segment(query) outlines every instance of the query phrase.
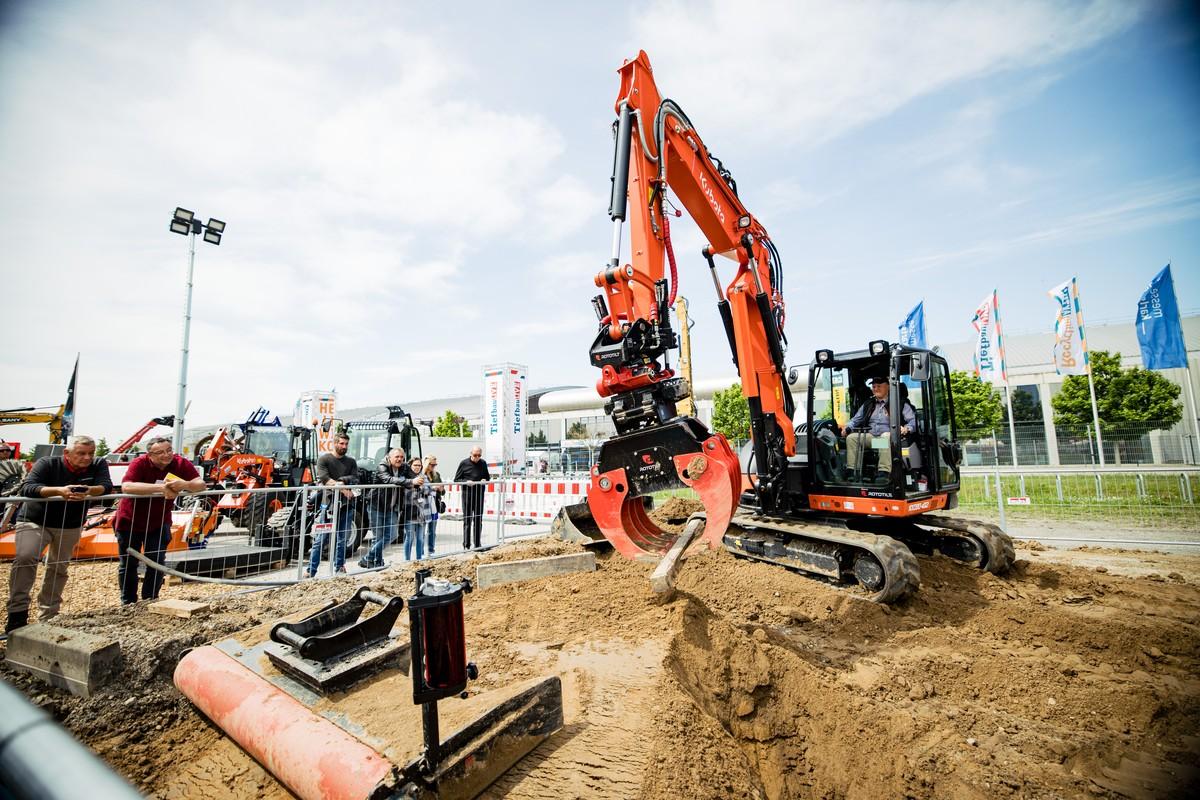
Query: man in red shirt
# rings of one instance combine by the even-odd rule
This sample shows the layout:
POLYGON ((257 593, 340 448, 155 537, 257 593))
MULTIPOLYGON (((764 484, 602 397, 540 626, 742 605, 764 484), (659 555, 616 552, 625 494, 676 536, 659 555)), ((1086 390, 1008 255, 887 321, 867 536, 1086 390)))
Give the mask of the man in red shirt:
MULTIPOLYGON (((172 442, 168 437, 154 437, 147 444, 147 453, 133 460, 124 476, 121 489, 124 494, 144 496, 149 499, 124 498, 120 502, 114 524, 120 548, 119 578, 122 604, 137 602, 138 569, 136 560, 127 554, 126 549, 143 550, 148 559, 161 564, 171 535, 171 510, 179 493, 204 491, 205 485, 191 462, 173 453, 172 442)), ((164 576, 159 570, 148 568, 142 587, 142 599, 157 599, 164 576)))

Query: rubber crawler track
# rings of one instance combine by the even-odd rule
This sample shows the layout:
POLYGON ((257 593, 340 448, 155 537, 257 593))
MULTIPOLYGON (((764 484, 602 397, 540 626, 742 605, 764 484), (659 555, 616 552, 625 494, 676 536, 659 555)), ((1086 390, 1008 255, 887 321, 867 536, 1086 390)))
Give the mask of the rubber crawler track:
POLYGON ((975 520, 951 517, 923 515, 912 520, 918 525, 955 531, 968 534, 978 540, 985 548, 985 559, 980 568, 997 575, 1002 575, 1008 572, 1015 561, 1015 552, 1012 539, 996 525, 975 520))
MULTIPOLYGON (((866 598, 882 605, 897 602, 916 592, 920 584, 920 570, 918 561, 906 545, 892 537, 855 531, 833 529, 829 526, 754 515, 738 515, 731 523, 740 528, 766 530, 789 536, 829 543, 853 552, 867 552, 881 565, 886 579, 883 588, 866 598)), ((805 571, 797 564, 732 548, 728 548, 737 555, 782 566, 812 575, 819 580, 830 581, 828 576, 805 571)), ((848 584, 834 583, 835 587, 848 584)))

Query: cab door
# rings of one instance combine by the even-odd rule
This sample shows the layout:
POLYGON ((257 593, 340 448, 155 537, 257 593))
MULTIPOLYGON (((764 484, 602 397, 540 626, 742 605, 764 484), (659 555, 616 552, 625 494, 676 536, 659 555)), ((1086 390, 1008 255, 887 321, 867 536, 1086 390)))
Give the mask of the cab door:
POLYGON ((950 389, 949 370, 945 361, 934 356, 930 361, 930 377, 926 384, 927 407, 931 413, 931 433, 936 445, 930 448, 931 467, 930 476, 934 483, 934 488, 941 490, 958 488, 960 480, 959 465, 961 451, 958 443, 953 414, 953 401, 950 389))

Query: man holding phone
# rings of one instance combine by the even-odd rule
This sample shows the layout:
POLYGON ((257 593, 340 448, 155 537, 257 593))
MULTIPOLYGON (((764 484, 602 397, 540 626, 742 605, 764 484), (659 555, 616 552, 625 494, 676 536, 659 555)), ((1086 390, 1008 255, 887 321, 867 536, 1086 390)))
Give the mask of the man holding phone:
POLYGON ((95 442, 90 436, 76 436, 71 438, 62 455, 42 458, 36 462, 21 491, 22 496, 29 498, 46 498, 47 502, 25 502, 15 532, 15 557, 11 568, 9 597, 7 609, 6 633, 28 624, 32 588, 35 582, 39 557, 44 549, 49 548, 48 566, 38 599, 39 621, 46 621, 58 614, 68 574, 68 565, 80 536, 90 498, 111 493, 112 487, 107 462, 95 460, 95 442))

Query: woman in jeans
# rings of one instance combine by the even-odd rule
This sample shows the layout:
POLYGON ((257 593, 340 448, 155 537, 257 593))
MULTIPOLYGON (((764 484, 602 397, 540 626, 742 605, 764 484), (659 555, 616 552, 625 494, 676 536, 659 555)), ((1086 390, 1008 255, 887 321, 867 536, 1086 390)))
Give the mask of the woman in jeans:
MULTIPOLYGON (((423 482, 419 485, 414 485, 405 493, 403 514, 405 539, 404 540, 404 560, 412 560, 412 551, 415 545, 416 560, 420 560, 423 556, 426 528, 431 515, 431 504, 430 499, 433 493, 427 483, 423 482)), ((413 473, 420 476, 423 470, 421 458, 413 458, 409 463, 413 473)))
POLYGON ((424 476, 432 491, 431 502, 431 516, 426 529, 426 556, 432 556, 435 549, 436 531, 445 492, 445 488, 441 484, 442 478, 437 470, 437 458, 429 455, 426 460, 424 476))

